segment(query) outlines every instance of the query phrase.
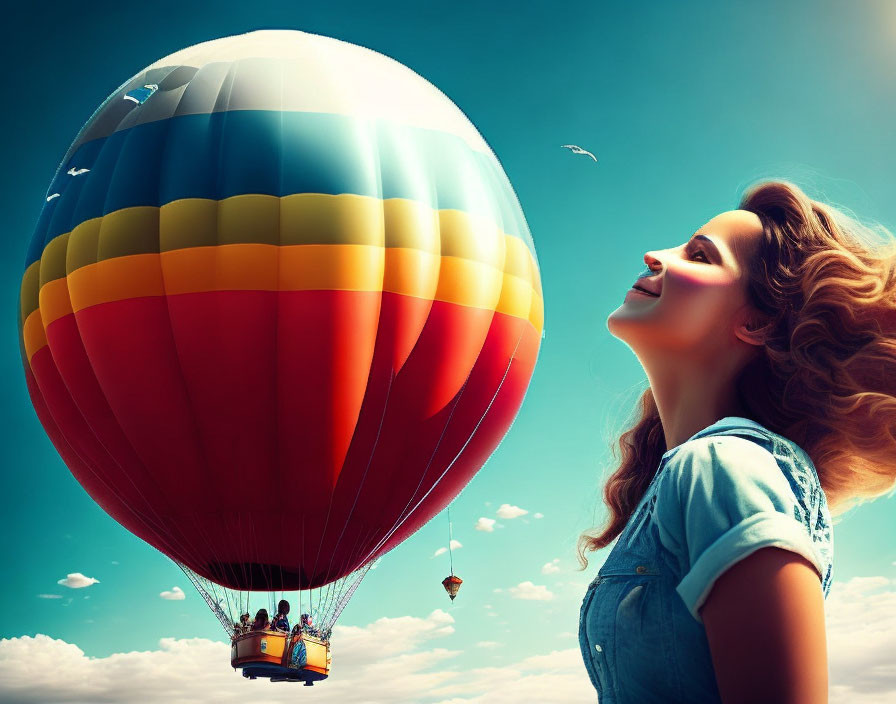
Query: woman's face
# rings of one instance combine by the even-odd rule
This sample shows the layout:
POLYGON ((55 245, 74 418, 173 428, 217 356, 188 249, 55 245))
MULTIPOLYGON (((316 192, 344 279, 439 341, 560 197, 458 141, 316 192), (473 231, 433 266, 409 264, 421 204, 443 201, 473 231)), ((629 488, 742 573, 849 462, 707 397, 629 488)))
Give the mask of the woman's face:
POLYGON ((632 283, 658 295, 652 295, 630 288, 622 305, 610 314, 606 324, 611 334, 628 343, 637 354, 670 351, 689 352, 698 358, 710 354, 721 353, 738 344, 734 329, 745 311, 747 264, 758 246, 762 233, 762 224, 755 214, 740 209, 721 213, 699 228, 687 243, 672 248, 647 252, 643 259, 651 271, 650 276, 636 280, 637 273, 633 272, 632 283))

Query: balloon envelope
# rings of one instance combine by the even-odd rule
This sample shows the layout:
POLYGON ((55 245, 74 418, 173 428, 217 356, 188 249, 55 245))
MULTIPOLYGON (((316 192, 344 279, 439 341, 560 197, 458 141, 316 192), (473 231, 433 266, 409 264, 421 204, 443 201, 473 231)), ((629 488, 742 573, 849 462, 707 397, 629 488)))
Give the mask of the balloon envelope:
POLYGON ((83 127, 56 172, 28 251, 21 292, 21 345, 29 392, 41 422, 74 476, 103 508, 127 529, 205 578, 234 589, 306 589, 337 580, 397 545, 444 507, 468 482, 502 439, 523 400, 538 354, 544 313, 535 247, 515 194, 498 160, 471 123, 447 97, 409 68, 376 52, 330 38, 294 31, 261 31, 191 46, 144 69, 112 94, 83 127))

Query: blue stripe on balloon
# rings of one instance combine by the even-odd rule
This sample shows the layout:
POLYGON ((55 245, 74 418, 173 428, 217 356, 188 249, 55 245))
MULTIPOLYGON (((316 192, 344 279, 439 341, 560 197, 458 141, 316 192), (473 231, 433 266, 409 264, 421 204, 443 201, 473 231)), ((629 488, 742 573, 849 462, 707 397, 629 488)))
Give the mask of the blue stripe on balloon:
POLYGON ((249 110, 236 110, 205 114, 185 115, 135 126, 81 145, 58 172, 47 193, 61 193, 44 205, 28 250, 25 266, 40 258, 46 243, 82 222, 131 206, 158 206, 183 198, 221 199, 248 193, 281 196, 298 193, 355 194, 381 198, 403 198, 423 202, 435 209, 452 209, 487 216, 505 232, 521 238, 535 257, 533 242, 513 189, 496 159, 471 149, 460 137, 434 130, 335 114, 249 110), (74 177, 66 172, 87 167, 90 171, 74 177))

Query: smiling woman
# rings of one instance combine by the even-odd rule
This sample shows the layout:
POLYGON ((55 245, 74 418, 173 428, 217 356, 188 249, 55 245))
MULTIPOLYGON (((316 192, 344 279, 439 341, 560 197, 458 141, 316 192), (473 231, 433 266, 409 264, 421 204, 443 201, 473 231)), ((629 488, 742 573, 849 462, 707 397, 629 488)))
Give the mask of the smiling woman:
POLYGON ((579 639, 586 667, 603 704, 635 702, 827 702, 824 600, 830 590, 833 560, 832 515, 887 492, 896 485, 896 272, 896 240, 887 229, 872 230, 830 206, 813 200, 790 182, 763 182, 748 189, 737 210, 721 213, 702 226, 685 245, 645 253, 646 270, 607 321, 609 331, 629 346, 644 368, 650 384, 641 397, 636 422, 618 439, 621 461, 603 489, 609 520, 602 530, 581 535, 579 557, 617 541, 587 592, 581 610, 579 639))

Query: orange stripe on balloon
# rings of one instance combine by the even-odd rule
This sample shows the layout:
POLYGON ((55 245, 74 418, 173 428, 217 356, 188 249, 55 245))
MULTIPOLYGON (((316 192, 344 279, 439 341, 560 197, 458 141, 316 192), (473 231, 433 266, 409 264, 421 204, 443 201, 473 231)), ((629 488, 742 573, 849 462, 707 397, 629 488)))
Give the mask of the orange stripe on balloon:
MULTIPOLYGON (((67 276, 68 284, 73 311, 77 312, 88 307, 108 302, 134 298, 167 295, 161 269, 158 265, 159 254, 145 254, 128 256, 105 260, 77 269, 67 276)), ((53 320, 47 320, 46 325, 52 324, 53 320)))
POLYGON ((53 321, 73 312, 67 278, 53 279, 44 285, 39 292, 39 305, 42 318, 48 321, 53 321))
POLYGON ((104 260, 73 270, 67 277, 46 282, 39 292, 40 308, 27 316, 22 332, 28 360, 46 343, 45 328, 60 317, 95 305, 127 299, 226 290, 249 290, 290 291, 315 290, 383 291, 500 312, 530 321, 539 333, 543 323, 543 301, 529 282, 479 261, 450 256, 441 256, 415 249, 357 245, 303 245, 233 244, 124 256, 104 260))
POLYGON ((24 322, 22 333, 25 350, 29 363, 36 352, 47 345, 45 330, 41 317, 41 313, 39 309, 32 312, 24 322))

